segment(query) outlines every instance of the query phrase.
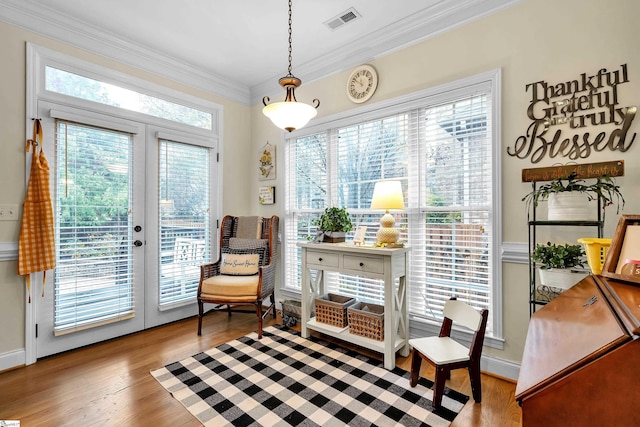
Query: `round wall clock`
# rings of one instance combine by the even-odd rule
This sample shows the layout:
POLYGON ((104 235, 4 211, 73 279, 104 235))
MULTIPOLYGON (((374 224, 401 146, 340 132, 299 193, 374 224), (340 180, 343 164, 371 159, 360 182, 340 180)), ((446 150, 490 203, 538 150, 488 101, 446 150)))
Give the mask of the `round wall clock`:
POLYGON ((355 103, 362 103, 371 98, 377 88, 378 78, 376 70, 371 65, 362 65, 357 67, 356 67, 350 75, 347 81, 347 94, 350 100, 355 103))

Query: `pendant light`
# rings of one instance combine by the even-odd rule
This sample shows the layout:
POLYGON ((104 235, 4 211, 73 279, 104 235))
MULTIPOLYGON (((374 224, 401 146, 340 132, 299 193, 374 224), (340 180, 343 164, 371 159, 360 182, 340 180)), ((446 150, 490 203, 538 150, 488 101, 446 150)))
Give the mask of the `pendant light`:
POLYGON ((288 30, 289 38, 288 74, 279 79, 279 83, 286 91, 285 101, 268 104, 270 100, 268 96, 263 97, 263 114, 266 116, 279 128, 290 132, 303 127, 317 114, 316 110, 321 102, 317 99, 313 100, 314 106, 299 102, 295 99, 295 89, 301 85, 301 80, 292 75, 292 1, 289 0, 288 4, 289 10, 288 30))

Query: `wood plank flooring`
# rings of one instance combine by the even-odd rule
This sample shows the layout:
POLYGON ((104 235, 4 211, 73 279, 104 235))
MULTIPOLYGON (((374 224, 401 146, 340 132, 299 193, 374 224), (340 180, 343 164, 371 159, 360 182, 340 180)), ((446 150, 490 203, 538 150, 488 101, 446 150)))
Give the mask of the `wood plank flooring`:
MULTIPOLYGON (((256 329, 255 315, 234 313, 230 319, 224 312, 205 316, 202 337, 196 335, 197 318, 193 318, 46 358, 32 365, 0 373, 0 420, 21 420, 21 427, 42 426, 199 426, 199 422, 193 417, 150 376, 150 371, 239 337, 256 329)), ((520 426, 521 411, 514 399, 515 383, 482 374, 483 402, 476 405, 471 398, 451 426, 520 426)), ((447 385, 466 394, 472 395, 466 370, 456 370, 447 385)), ((411 359, 398 356, 397 365, 408 371, 411 359)), ((423 375, 433 379, 433 369, 423 362, 423 375)), ((268 317, 264 326, 279 322, 279 317, 275 322, 268 317)), ((362 350, 369 355, 380 358, 379 354, 362 350)))

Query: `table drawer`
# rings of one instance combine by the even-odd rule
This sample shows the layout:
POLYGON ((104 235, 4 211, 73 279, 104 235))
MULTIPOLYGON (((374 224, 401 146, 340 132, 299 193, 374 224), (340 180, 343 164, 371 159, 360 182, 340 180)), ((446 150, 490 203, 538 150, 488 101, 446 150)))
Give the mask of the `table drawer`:
POLYGON ((383 257, 371 256, 373 257, 367 257, 359 255, 344 255, 344 268, 346 269, 365 272, 383 274, 384 272, 384 261, 383 257))
POLYGON ((307 264, 311 267, 339 267, 339 254, 335 253, 331 253, 319 251, 307 250, 307 264))

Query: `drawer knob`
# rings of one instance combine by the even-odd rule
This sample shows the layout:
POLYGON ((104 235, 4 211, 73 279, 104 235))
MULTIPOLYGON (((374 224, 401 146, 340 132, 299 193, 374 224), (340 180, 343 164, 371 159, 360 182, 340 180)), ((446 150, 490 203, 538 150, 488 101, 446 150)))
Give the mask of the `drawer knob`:
POLYGON ((323 261, 323 258, 319 257, 321 258, 318 258, 318 261, 321 262, 323 261))
POLYGON ((362 263, 361 261, 359 264, 360 267, 363 267, 364 265, 363 261, 362 263))

